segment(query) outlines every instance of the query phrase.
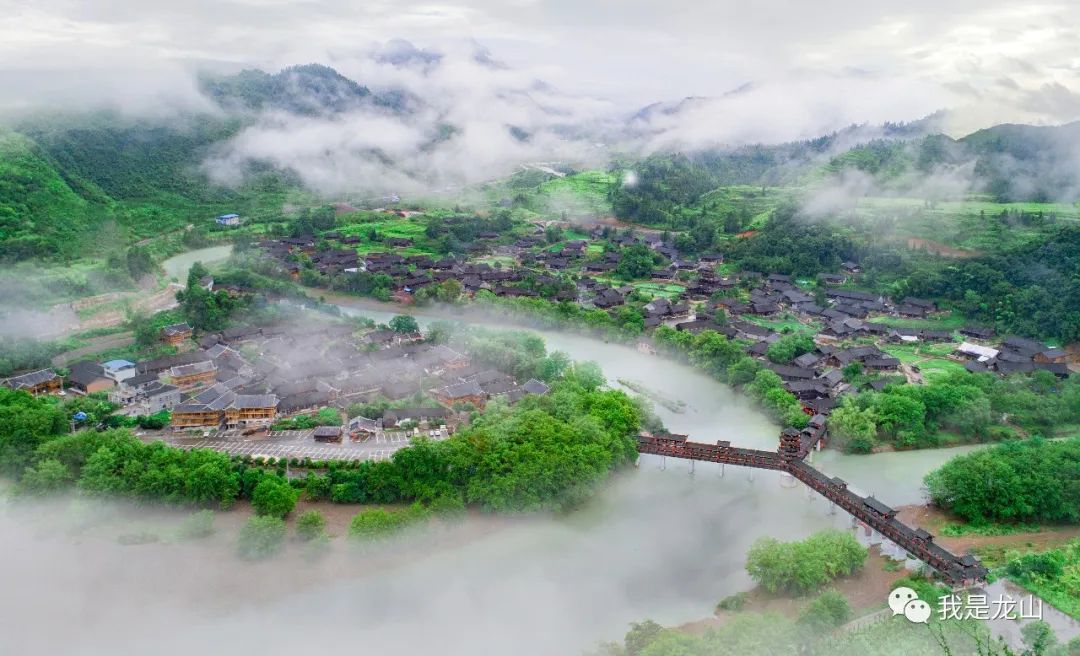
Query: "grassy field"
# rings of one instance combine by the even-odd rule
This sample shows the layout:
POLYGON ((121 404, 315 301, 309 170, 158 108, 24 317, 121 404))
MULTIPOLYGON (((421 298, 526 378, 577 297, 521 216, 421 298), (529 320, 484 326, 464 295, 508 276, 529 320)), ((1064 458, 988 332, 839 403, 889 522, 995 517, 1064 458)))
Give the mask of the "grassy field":
POLYGON ((647 282, 630 283, 636 290, 654 297, 661 296, 673 300, 686 289, 682 285, 647 282))
POLYGON ((947 355, 955 351, 955 344, 946 343, 942 344, 888 344, 880 347, 883 351, 908 365, 916 365, 925 378, 930 379, 964 370, 963 364, 948 358, 947 355))
POLYGON ((960 363, 952 360, 941 358, 934 358, 919 363, 918 365, 922 374, 929 380, 937 376, 946 375, 965 371, 964 366, 960 363))
POLYGON ((869 321, 895 328, 919 330, 919 329, 934 330, 956 330, 966 325, 966 320, 960 313, 949 312, 923 319, 885 316, 871 318, 869 321))
POLYGON ((998 203, 982 198, 958 201, 932 202, 915 198, 866 197, 857 199, 855 204, 847 209, 847 215, 872 224, 877 234, 884 239, 903 239, 914 237, 932 240, 951 247, 970 251, 974 254, 994 252, 1002 248, 1038 238, 1046 228, 1052 226, 1052 216, 1059 223, 1080 221, 1080 207, 1072 204, 1052 203, 998 203), (1003 219, 1000 215, 1003 211, 1010 215, 1003 219), (1029 215, 1023 219, 1021 213, 1029 215))
POLYGON ((621 180, 618 174, 601 170, 590 170, 560 177, 535 171, 520 175, 493 186, 489 191, 489 201, 497 201, 501 198, 523 197, 529 218, 557 219, 561 218, 574 219, 587 218, 592 219, 611 216, 613 212, 608 197, 608 191, 621 180))
POLYGON ((706 194, 696 203, 697 207, 705 208, 707 212, 725 214, 732 212, 746 212, 750 218, 748 229, 760 228, 774 208, 794 195, 794 189, 778 187, 761 187, 742 185, 719 187, 706 194))
POLYGON ((803 323, 791 315, 787 314, 777 318, 769 318, 752 315, 741 315, 740 318, 748 322, 764 327, 769 328, 777 332, 788 332, 799 334, 815 335, 822 329, 822 325, 815 322, 803 323))
POLYGON ((425 233, 426 224, 414 218, 386 217, 387 218, 343 225, 336 230, 344 236, 356 235, 365 240, 355 246, 359 254, 364 255, 369 253, 390 251, 402 255, 435 255, 434 251, 427 245, 429 241, 425 233), (400 238, 409 239, 414 242, 412 246, 402 248, 391 246, 383 241, 388 238, 400 238), (373 229, 378 235, 379 241, 369 241, 368 236, 373 229))

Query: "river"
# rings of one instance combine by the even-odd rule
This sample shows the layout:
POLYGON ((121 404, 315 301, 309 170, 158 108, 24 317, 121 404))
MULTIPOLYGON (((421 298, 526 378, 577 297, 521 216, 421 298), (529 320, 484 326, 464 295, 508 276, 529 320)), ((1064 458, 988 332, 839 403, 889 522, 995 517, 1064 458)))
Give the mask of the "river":
MULTIPOLYGON (((826 502, 801 486, 783 487, 779 473, 690 463, 646 456, 639 468, 621 474, 584 509, 565 516, 523 519, 461 547, 434 550, 425 557, 369 575, 311 589, 301 585, 293 598, 186 623, 168 653, 182 653, 207 640, 242 641, 246 651, 281 654, 338 641, 379 654, 575 654, 600 640, 619 639, 629 623, 648 617, 669 625, 706 617, 719 599, 751 586, 743 565, 747 549, 757 537, 802 538, 821 528, 847 526, 845 514, 828 515, 826 502)), ((589 337, 547 330, 535 330, 551 348, 564 351, 573 359, 599 362, 612 385, 625 378, 687 404, 681 413, 658 406, 656 410, 669 429, 702 441, 725 439, 742 446, 775 449, 779 428, 732 390, 687 365, 589 337)), ((921 501, 921 479, 926 472, 968 447, 923 452, 850 456, 828 451, 812 455, 816 464, 829 473, 844 476, 854 488, 896 505, 921 501)), ((385 322, 402 310, 393 306, 322 293, 346 312, 385 322)), ((422 324, 446 316, 438 311, 409 310, 422 324)))
POLYGON ((185 283, 190 267, 198 261, 207 266, 226 260, 231 254, 234 246, 229 244, 203 248, 185 252, 164 260, 161 265, 166 274, 167 279, 185 283))

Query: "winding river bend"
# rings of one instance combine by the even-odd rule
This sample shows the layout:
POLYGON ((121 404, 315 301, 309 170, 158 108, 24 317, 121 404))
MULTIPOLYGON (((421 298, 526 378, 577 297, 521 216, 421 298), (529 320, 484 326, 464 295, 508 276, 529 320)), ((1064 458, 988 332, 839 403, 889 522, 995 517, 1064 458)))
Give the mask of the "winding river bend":
MULTIPOLYGON (((584 509, 566 516, 524 519, 479 540, 370 575, 299 593, 293 598, 217 621, 197 623, 188 629, 193 645, 208 635, 242 633, 277 654, 303 647, 307 635, 337 635, 367 647, 366 651, 396 654, 575 654, 596 641, 620 637, 629 622, 648 617, 669 625, 706 616, 720 598, 751 586, 743 567, 746 550, 760 536, 795 539, 829 526, 846 526, 844 514, 828 515, 826 502, 801 487, 781 488, 778 474, 698 463, 692 475, 688 463, 644 457, 640 468, 621 474, 584 509)), ((597 361, 614 386, 617 379, 632 380, 687 404, 679 413, 657 406, 656 411, 671 430, 701 441, 725 439, 742 446, 773 449, 780 429, 727 387, 687 365, 586 336, 534 329, 551 348, 566 352, 572 359, 597 361)), ((813 454, 815 465, 894 506, 921 501, 921 477, 949 458, 972 447, 852 457, 829 451, 813 454)), ((391 305, 321 293, 345 312, 384 322, 403 310, 391 305)), ((408 310, 423 323, 447 316, 435 311, 408 310)), ((186 253, 188 265, 201 257, 186 253)), ((455 318, 484 324, 465 315, 455 318)))

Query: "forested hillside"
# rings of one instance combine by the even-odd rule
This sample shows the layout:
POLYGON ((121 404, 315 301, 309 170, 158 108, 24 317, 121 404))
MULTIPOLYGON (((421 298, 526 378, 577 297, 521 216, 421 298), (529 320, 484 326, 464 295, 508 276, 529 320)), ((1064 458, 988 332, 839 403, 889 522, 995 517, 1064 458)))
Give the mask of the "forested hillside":
POLYGON ((70 239, 87 228, 90 216, 95 210, 103 211, 108 201, 106 197, 93 193, 84 185, 79 186, 85 195, 78 194, 61 175, 48 156, 39 146, 23 135, 11 132, 0 132, 0 233, 5 253, 17 258, 35 256, 48 256, 70 247, 70 239), (96 202, 100 207, 93 207, 96 202))
MULTIPOLYGON (((175 230, 194 221, 210 219, 218 213, 248 208, 267 188, 266 176, 252 175, 253 182, 237 189, 211 184, 201 165, 211 150, 236 133, 241 124, 240 120, 209 116, 196 116, 164 122, 146 119, 134 120, 112 113, 51 115, 24 122, 0 135, 0 257, 17 260, 33 257, 67 259, 96 252, 95 234, 107 225, 119 229, 118 238, 125 243, 175 230)), ((278 173, 270 172, 269 188, 276 191, 289 183, 278 173)), ((248 173, 260 173, 254 166, 248 173)))

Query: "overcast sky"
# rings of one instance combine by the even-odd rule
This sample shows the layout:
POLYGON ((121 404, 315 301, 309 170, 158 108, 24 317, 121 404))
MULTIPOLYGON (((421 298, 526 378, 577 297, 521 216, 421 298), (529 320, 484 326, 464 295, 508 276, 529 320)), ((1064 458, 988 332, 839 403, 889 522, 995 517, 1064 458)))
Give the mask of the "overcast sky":
POLYGON ((206 63, 273 67, 315 61, 350 69, 349 62, 394 36, 422 47, 445 51, 474 41, 519 73, 548 81, 567 94, 599 96, 629 110, 651 102, 693 96, 717 96, 750 82, 757 86, 758 100, 729 117, 735 120, 792 120, 791 105, 802 105, 800 112, 836 120, 910 120, 941 107, 964 108, 964 122, 974 127, 1003 120, 1057 123, 1080 117, 1077 38, 1080 4, 969 0, 909 0, 903 3, 856 0, 758 0, 461 0, 453 3, 395 0, 0 0, 0 77, 10 98, 58 103, 71 96, 91 98, 105 94, 127 103, 152 102, 190 90, 181 72, 206 63))

